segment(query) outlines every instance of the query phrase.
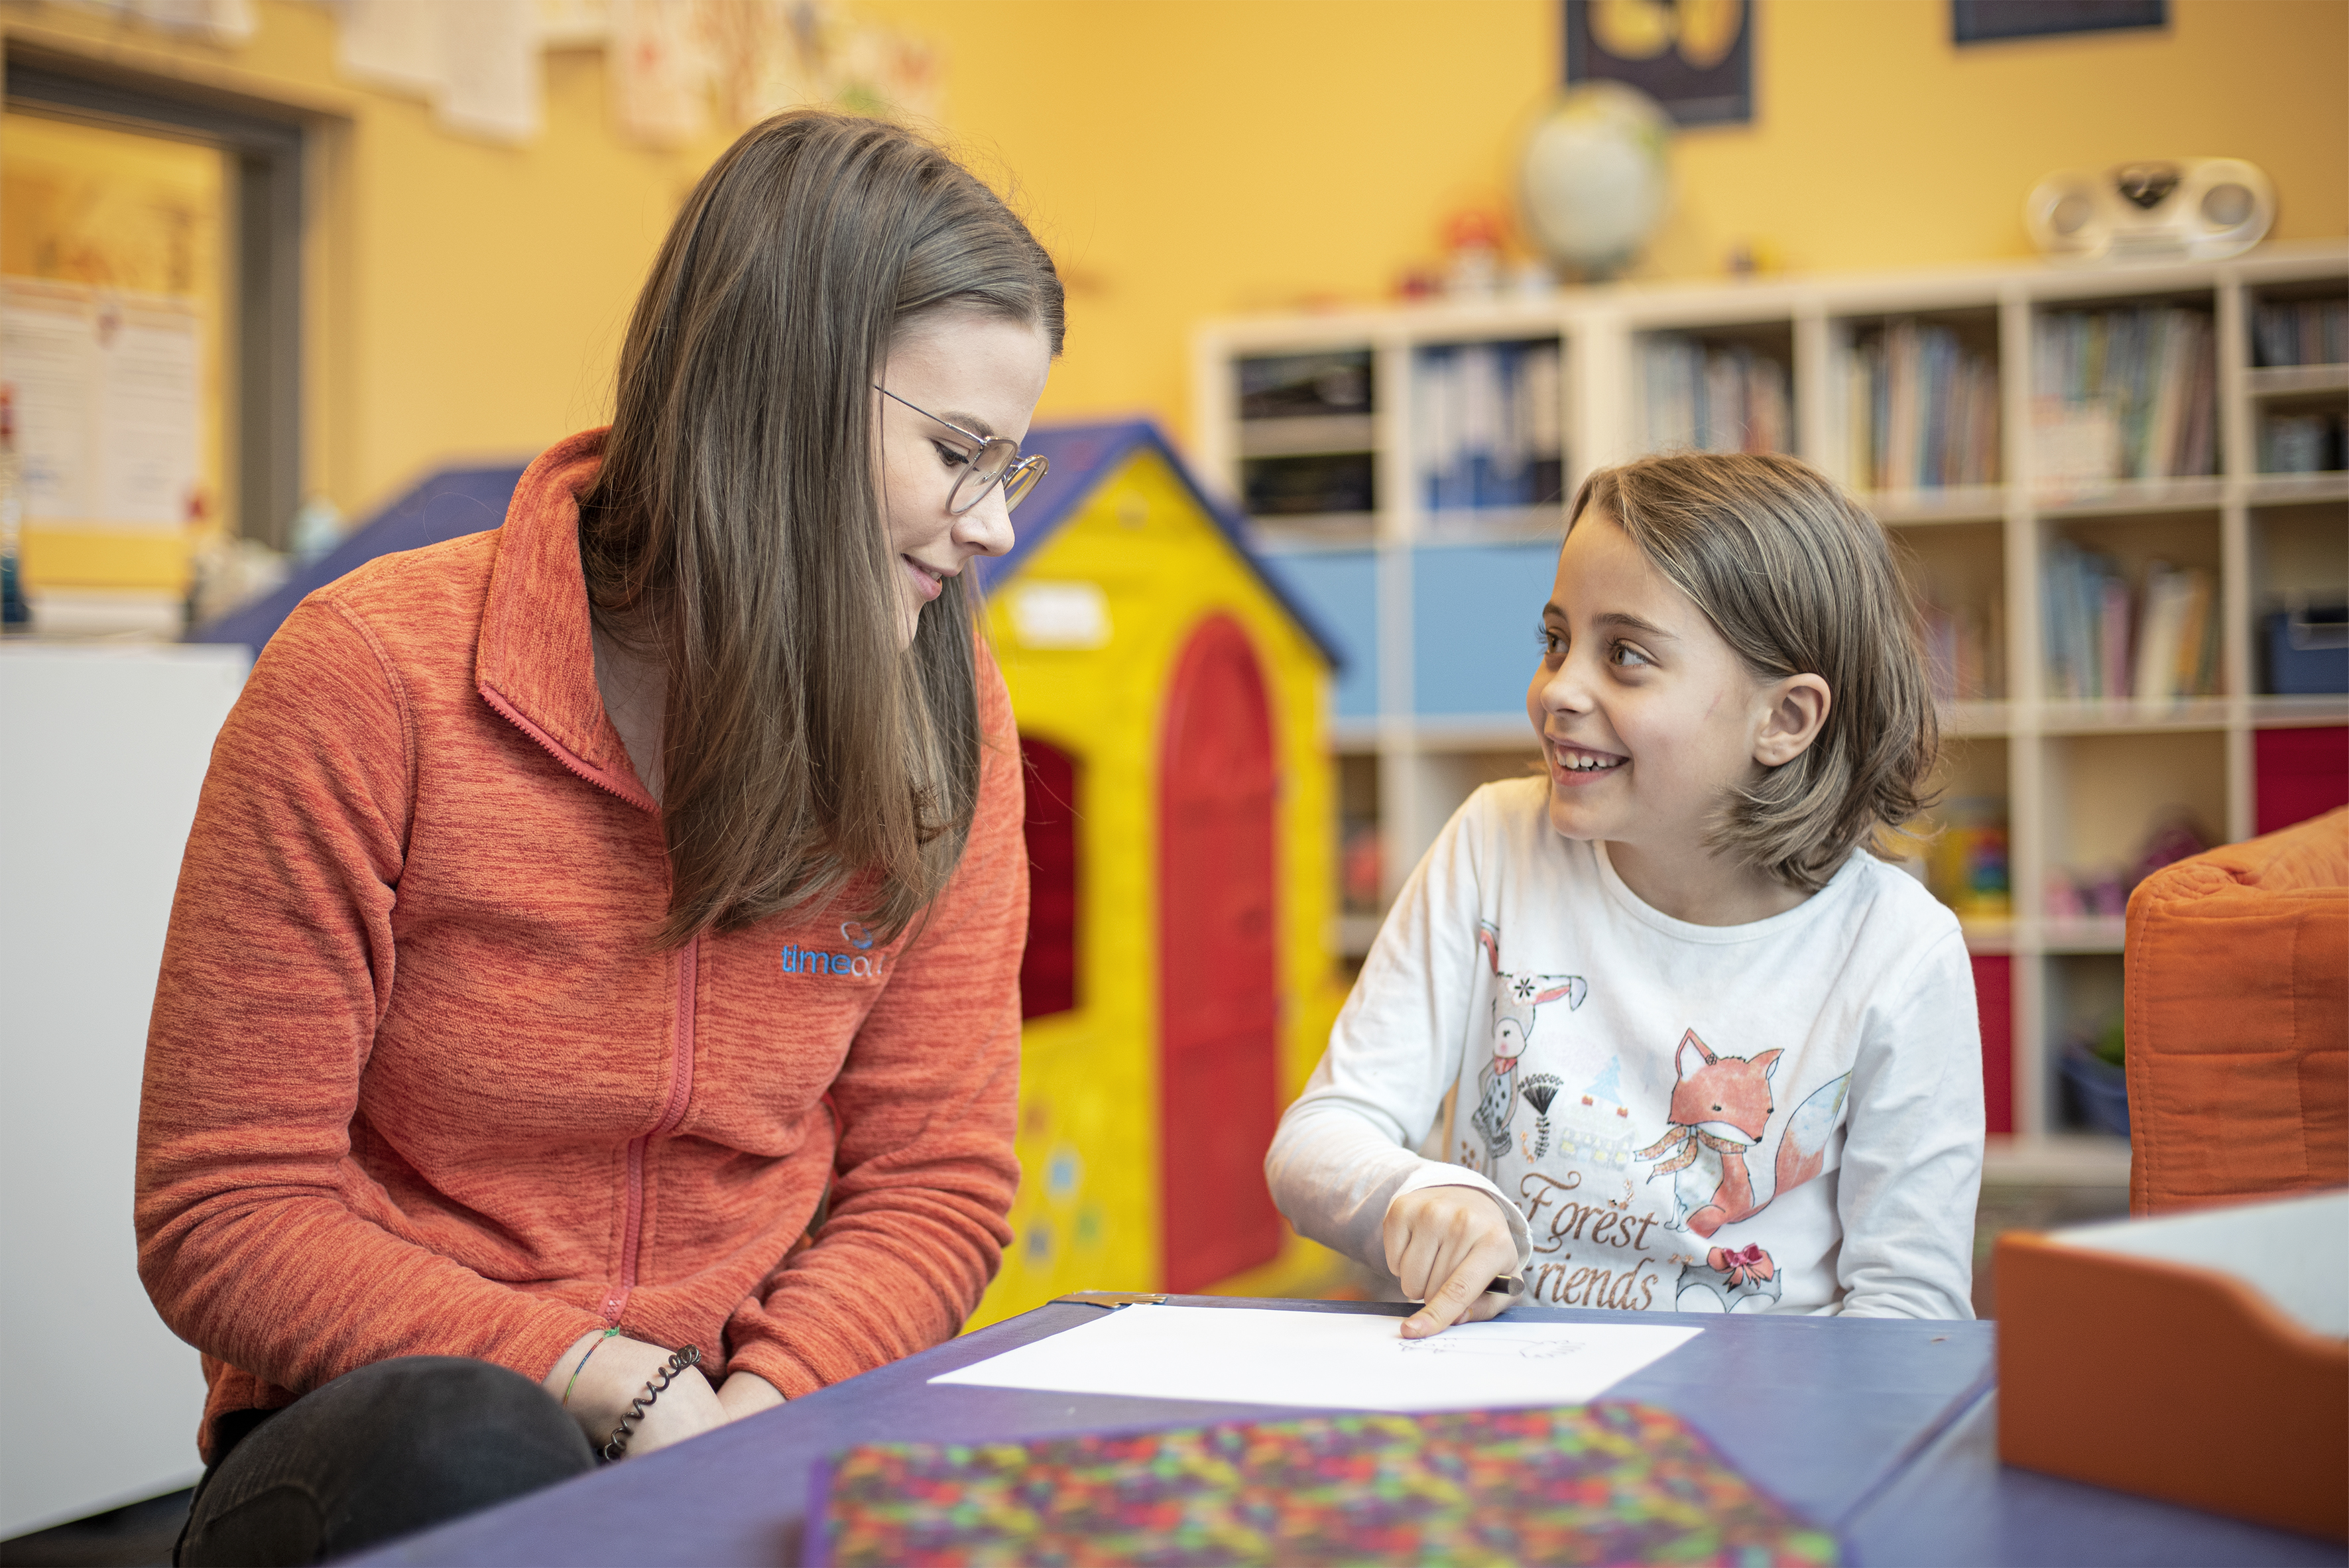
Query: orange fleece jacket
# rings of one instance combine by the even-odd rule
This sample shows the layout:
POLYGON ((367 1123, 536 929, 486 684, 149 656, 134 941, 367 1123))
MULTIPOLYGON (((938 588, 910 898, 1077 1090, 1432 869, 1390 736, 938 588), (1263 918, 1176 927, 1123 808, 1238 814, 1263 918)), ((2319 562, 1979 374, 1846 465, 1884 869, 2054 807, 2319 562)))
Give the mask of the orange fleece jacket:
POLYGON ((199 1444, 209 1460, 220 1415, 277 1406, 368 1362, 421 1353, 480 1357, 539 1378, 574 1339, 609 1324, 659 1346, 699 1345, 712 1380, 746 1367, 793 1397, 936 1343, 956 1332, 998 1266, 1018 1174, 1013 1144, 1027 877, 1019 761, 1008 694, 991 657, 981 661, 984 769, 975 826, 960 870, 907 936, 874 945, 844 904, 655 951, 670 883, 658 810, 638 782, 595 686, 574 500, 599 463, 600 430, 545 452, 522 480, 502 529, 376 561, 307 597, 268 645, 217 741, 182 868, 150 1030, 135 1201, 141 1277, 166 1324, 202 1351, 210 1393, 199 1444), (792 1253, 830 1180, 833 1201, 813 1244, 792 1253))

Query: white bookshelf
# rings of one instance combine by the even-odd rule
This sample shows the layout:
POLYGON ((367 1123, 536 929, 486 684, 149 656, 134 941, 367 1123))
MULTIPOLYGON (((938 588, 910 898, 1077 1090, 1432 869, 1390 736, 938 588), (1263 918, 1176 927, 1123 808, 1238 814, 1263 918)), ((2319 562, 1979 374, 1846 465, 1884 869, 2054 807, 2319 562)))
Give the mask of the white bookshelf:
MULTIPOLYGON (((1561 504, 1430 514, 1420 490, 1413 376, 1423 348, 1556 340, 1563 351, 1564 493, 1592 469, 1645 451, 1642 335, 1670 331, 1784 359, 1791 372, 1794 451, 1850 484, 1848 354, 1856 335, 1899 317, 1942 323, 1996 359, 2001 482, 1861 495, 1917 562, 1971 583, 1997 629, 2004 689, 1944 708, 1945 763, 1951 794, 2004 799, 2013 914, 1968 925, 1972 951, 2010 962, 2014 1135, 1993 1144, 1996 1166, 2105 1181, 2126 1170, 2126 1145, 2080 1134, 2062 1116, 2055 1057, 2069 1031, 2118 1000, 2122 927, 2116 917, 2051 917, 2044 902, 2051 872, 2124 859, 2165 806, 2187 807, 2218 840, 2250 837, 2255 823, 2254 750, 2260 730, 2349 724, 2349 697, 2260 695, 2259 619, 2275 607, 2349 597, 2349 473, 2261 474, 2259 421, 2271 409, 2330 411, 2349 404, 2349 365, 2255 366, 2248 324, 2258 301, 2349 294, 2349 242, 2277 243, 2226 263, 2077 269, 2020 263, 1929 273, 1571 289, 1537 299, 1451 302, 1210 322, 1194 338, 1195 435, 1204 472, 1245 504, 1247 460, 1308 451, 1368 454, 1376 503, 1365 512, 1257 519, 1258 544, 1293 570, 1370 584, 1354 640, 1368 658, 1332 727, 1353 800, 1374 798, 1387 899, 1450 813, 1479 782, 1521 771, 1536 752, 1519 697, 1547 567, 1506 578, 1559 536, 1561 504), (2216 471, 2206 476, 2051 486, 2033 467, 2033 336, 2050 311, 2147 304, 2207 311, 2215 335, 2216 471), (2052 700, 2043 685, 2042 562, 2056 539, 2084 541, 2135 573, 2151 557, 2202 565, 2215 575, 2220 631, 2217 695, 2158 703, 2052 700), (1306 418, 1242 419, 1237 370, 1241 360, 1320 352, 1368 352, 1374 379, 1371 410, 1306 418), (1454 645, 1507 667, 1480 681, 1466 712, 1451 692, 1414 689, 1454 645), (1493 627, 1521 621, 1524 648, 1510 655, 1493 627), (1486 571, 1491 593, 1461 591, 1486 571)), ((1376 912, 1358 908, 1337 923, 1332 946, 1357 955, 1376 930, 1376 912)))

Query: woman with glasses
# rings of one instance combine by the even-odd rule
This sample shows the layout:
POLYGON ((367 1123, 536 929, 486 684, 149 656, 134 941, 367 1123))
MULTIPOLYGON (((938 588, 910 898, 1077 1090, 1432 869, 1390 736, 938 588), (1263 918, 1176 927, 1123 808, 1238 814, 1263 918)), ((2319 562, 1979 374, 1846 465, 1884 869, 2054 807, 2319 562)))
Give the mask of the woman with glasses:
POLYGON ((1004 685, 977 630, 969 566, 1011 547, 1010 511, 1045 466, 1018 452, 1062 335, 1062 294, 1049 256, 999 200, 930 144, 873 120, 798 112, 753 129, 707 173, 675 222, 637 304, 621 356, 614 422, 546 451, 522 479, 502 529, 373 562, 310 596, 267 646, 218 742, 185 860, 150 1029, 137 1176, 141 1275, 167 1324, 205 1353, 205 1461, 180 1562, 315 1562, 688 1438, 945 1339, 973 1308, 1008 1240, 1026 883, 1019 754, 1004 685))

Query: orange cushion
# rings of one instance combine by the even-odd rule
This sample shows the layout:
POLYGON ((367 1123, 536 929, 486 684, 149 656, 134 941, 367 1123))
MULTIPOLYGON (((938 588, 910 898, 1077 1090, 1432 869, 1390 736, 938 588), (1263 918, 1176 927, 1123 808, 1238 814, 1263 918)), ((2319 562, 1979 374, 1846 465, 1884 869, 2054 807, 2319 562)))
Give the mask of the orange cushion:
POLYGON ((2125 962, 2127 1069, 2133 1150, 2132 1210, 2140 1216, 2290 1190, 2349 1183, 2349 807, 2289 829, 2193 857, 2156 872, 2138 886, 2128 903, 2125 962))

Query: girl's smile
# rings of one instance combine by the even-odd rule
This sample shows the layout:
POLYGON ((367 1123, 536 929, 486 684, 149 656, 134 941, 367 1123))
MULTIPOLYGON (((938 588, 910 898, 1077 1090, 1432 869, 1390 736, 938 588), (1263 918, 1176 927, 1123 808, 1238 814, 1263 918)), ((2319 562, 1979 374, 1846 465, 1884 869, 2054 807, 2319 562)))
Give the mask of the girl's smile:
POLYGON ((1625 767, 1630 758, 1617 754, 1597 750, 1545 736, 1542 741, 1554 788, 1584 788, 1608 778, 1625 767))

